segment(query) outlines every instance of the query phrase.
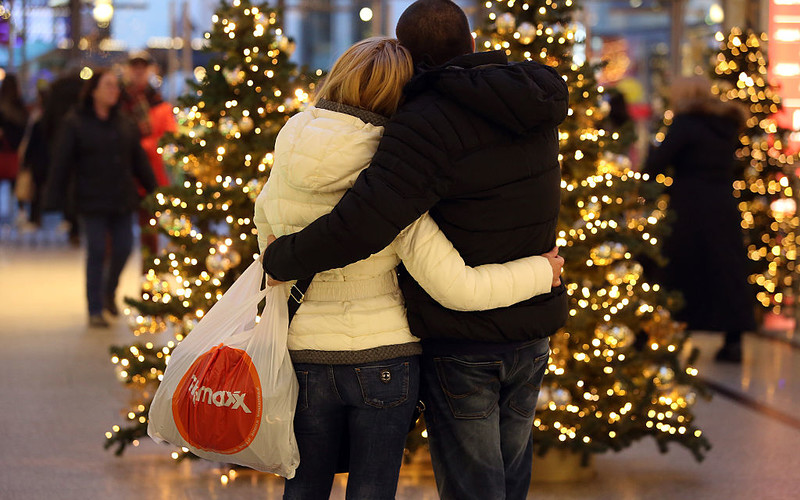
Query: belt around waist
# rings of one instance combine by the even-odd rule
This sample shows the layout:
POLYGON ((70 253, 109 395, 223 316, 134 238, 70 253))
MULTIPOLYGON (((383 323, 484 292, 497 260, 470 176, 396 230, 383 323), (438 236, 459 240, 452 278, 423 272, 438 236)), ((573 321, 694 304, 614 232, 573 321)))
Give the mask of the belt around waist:
POLYGON ((399 290, 396 274, 392 271, 371 279, 338 281, 319 281, 315 279, 310 285, 305 295, 306 300, 325 301, 342 301, 363 299, 395 292, 399 290))

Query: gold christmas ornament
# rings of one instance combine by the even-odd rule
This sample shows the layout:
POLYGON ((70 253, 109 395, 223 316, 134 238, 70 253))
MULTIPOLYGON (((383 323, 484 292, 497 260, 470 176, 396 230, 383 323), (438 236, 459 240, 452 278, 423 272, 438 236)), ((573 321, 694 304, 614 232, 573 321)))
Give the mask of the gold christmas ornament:
POLYGON ((253 119, 248 116, 244 116, 239 122, 239 128, 242 132, 247 133, 253 129, 254 125, 253 119))
POLYGON ((206 257, 205 263, 208 270, 213 274, 218 274, 227 271, 230 267, 230 261, 226 255, 217 252, 206 257))
POLYGON ((516 23, 516 17, 511 13, 507 12, 498 16, 495 23, 497 31, 500 35, 511 33, 515 29, 516 23))
POLYGON ((552 390, 550 398, 557 406, 565 406, 570 403, 571 403, 572 399, 570 392, 565 389, 559 387, 552 390))
POLYGON ((528 22, 524 22, 519 25, 517 31, 520 35, 519 40, 521 44, 527 45, 532 43, 535 38, 536 34, 536 29, 534 25, 528 22))
POLYGON ((227 116, 220 119, 218 123, 218 128, 220 132, 224 135, 230 135, 236 131, 237 125, 234 119, 227 116))
POLYGON ((649 344, 667 345, 671 342, 675 334, 684 330, 684 325, 673 320, 670 314, 666 309, 659 307, 650 317, 650 318, 642 323, 642 329, 649 335, 649 344))
POLYGON ((674 382, 675 375, 674 371, 670 368, 665 366, 660 366, 657 370, 654 380, 655 384, 661 387, 668 386, 674 382))
POLYGON ((591 249, 590 253, 590 257, 595 265, 608 265, 614 261, 623 258, 627 249, 623 243, 607 241, 598 246, 591 249))
POLYGON ((167 210, 160 215, 158 219, 159 226, 160 226, 172 236, 186 236, 191 232, 192 228, 191 221, 183 215, 177 217, 171 212, 167 210))
POLYGON ((214 274, 226 272, 232 268, 238 266, 241 262, 241 256, 236 250, 230 249, 226 249, 222 251, 218 248, 215 252, 206 257, 206 267, 214 274))
POLYGON ((222 70, 223 76, 229 85, 236 85, 240 84, 244 80, 245 74, 240 67, 235 67, 237 68, 231 69, 226 68, 222 70))
POLYGON ((161 279, 161 275, 157 276, 149 272, 142 280, 142 290, 153 295, 160 295, 171 291, 170 282, 161 279))
POLYGON ((595 331, 596 335, 612 347, 620 348, 624 348, 632 344, 635 339, 635 334, 627 325, 607 324, 601 324, 596 327, 595 331))
POLYGON ((620 285, 624 283, 631 283, 637 281, 640 277, 643 271, 641 264, 633 261, 628 261, 620 263, 612 268, 612 270, 608 272, 606 278, 608 282, 614 285, 620 285))

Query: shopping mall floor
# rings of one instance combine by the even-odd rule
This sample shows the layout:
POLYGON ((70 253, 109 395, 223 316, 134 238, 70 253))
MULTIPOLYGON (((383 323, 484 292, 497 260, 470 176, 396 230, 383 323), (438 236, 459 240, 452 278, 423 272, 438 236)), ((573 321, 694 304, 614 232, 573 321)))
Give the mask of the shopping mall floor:
MULTIPOLYGON (((123 319, 109 330, 88 330, 84 309, 82 250, 64 244, 64 238, 36 232, 18 234, 7 226, 0 233, 0 496, 3 500, 184 499, 280 499, 283 481, 278 477, 241 470, 225 485, 220 478, 229 469, 204 461, 175 463, 169 456, 170 449, 145 440, 120 458, 103 449, 104 433, 121 421, 129 392, 118 382, 107 348, 133 338, 123 319)), ((711 357, 722 340, 715 334, 696 334, 692 340, 701 350, 700 374, 715 387, 713 400, 696 405, 697 422, 714 446, 700 464, 687 451, 675 445, 662 455, 652 440, 641 441, 626 450, 597 457, 595 478, 572 484, 533 483, 529 499, 781 499, 798 498, 800 480, 800 344, 786 332, 781 339, 749 333, 745 339, 745 359, 742 366, 715 364, 711 357)), ((402 470, 397 499, 437 499, 430 467, 414 464, 402 470)), ((123 275, 122 294, 134 295, 140 282, 135 256, 123 275)), ((332 498, 344 499, 345 478, 337 478, 332 498)))

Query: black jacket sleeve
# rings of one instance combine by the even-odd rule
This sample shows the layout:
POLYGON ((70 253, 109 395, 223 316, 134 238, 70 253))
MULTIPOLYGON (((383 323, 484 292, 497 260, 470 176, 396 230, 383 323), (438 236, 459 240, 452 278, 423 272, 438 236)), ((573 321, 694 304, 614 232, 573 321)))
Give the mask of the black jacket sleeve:
POLYGON ((321 217, 298 233, 279 238, 267 248, 263 261, 265 271, 274 278, 283 281, 307 278, 319 272, 344 266, 365 258, 387 247, 401 231, 434 205, 446 193, 449 183, 444 166, 447 155, 440 136, 421 113, 400 112, 390 121, 370 166, 361 173, 352 187, 329 214, 321 217))
POLYGON ((74 116, 67 116, 63 121, 57 132, 55 146, 51 159, 51 163, 45 189, 44 204, 44 210, 65 210, 66 192, 70 183, 70 179, 74 175, 75 159, 77 152, 77 133, 80 125, 74 116))

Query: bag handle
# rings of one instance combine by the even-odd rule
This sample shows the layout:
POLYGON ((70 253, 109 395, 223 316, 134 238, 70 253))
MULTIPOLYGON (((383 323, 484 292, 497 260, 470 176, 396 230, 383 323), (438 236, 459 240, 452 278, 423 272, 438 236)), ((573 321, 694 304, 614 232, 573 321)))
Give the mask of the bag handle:
POLYGON ((256 260, 247 269, 209 310, 201 320, 206 325, 213 324, 215 328, 205 328, 194 331, 180 343, 192 346, 209 347, 219 342, 220 338, 217 329, 226 328, 233 324, 243 324, 257 315, 257 307, 267 294, 267 288, 260 290, 263 271, 260 263, 256 260))

